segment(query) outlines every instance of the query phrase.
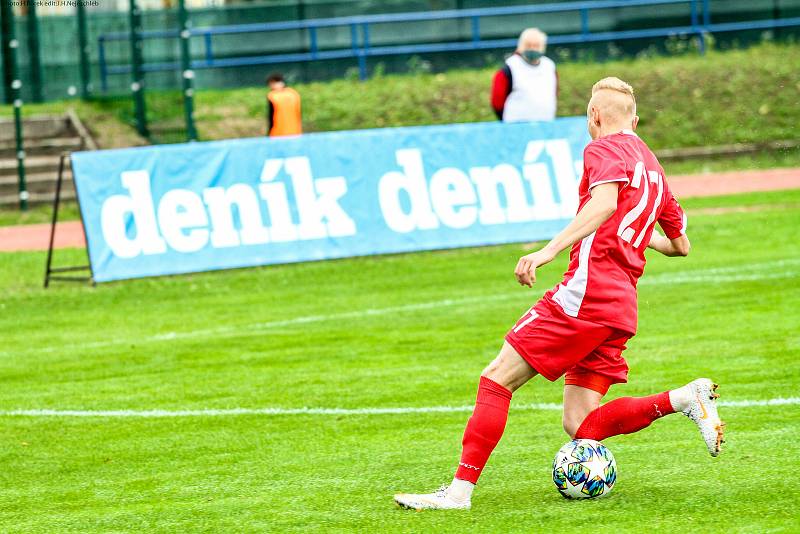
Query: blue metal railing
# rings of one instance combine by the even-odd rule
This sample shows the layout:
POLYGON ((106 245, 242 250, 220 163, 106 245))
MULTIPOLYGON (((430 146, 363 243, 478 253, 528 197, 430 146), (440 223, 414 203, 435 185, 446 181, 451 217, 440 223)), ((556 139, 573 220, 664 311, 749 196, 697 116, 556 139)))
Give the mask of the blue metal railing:
MULTIPOLYGON (((204 38, 204 58, 191 61, 191 69, 217 68, 353 58, 357 60, 360 78, 367 79, 367 57, 458 51, 470 51, 516 47, 517 39, 481 39, 481 19, 487 17, 551 13, 577 12, 580 17, 580 33, 552 35, 548 37, 548 44, 566 44, 660 37, 675 35, 698 35, 701 54, 705 49, 704 35, 708 33, 800 26, 800 17, 711 24, 709 0, 600 0, 538 5, 371 15, 308 20, 192 28, 191 35, 204 38), (590 32, 589 16, 592 11, 615 8, 689 4, 690 12, 688 24, 684 26, 622 31, 590 32), (470 19, 470 40, 449 42, 377 46, 370 45, 370 29, 372 25, 458 19, 470 19), (222 58, 214 58, 212 36, 219 35, 274 32, 288 30, 307 30, 309 42, 308 52, 222 58), (331 50, 323 50, 319 48, 317 29, 334 27, 350 28, 350 46, 331 50)), ((99 56, 102 87, 107 92, 109 75, 131 73, 131 65, 109 66, 106 61, 105 44, 111 41, 124 41, 130 39, 130 33, 106 33, 98 37, 99 56)), ((153 62, 142 65, 145 72, 168 71, 179 69, 179 62, 153 62)), ((179 38, 179 31, 175 30, 141 31, 141 39, 179 38)))

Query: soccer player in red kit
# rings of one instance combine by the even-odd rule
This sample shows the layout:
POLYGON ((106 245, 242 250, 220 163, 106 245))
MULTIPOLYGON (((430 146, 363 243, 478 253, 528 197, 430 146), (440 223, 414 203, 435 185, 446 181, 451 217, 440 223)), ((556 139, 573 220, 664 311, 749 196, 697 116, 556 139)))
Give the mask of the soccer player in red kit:
POLYGON ((702 377, 680 388, 641 398, 625 397, 600 405, 611 384, 627 382, 628 367, 622 355, 627 340, 634 335, 637 327, 637 303, 636 284, 645 267, 645 248, 651 248, 667 256, 686 256, 689 252, 685 214, 670 191, 661 165, 645 143, 634 133, 638 120, 632 87, 613 76, 595 83, 587 111, 589 133, 593 139, 584 150, 584 169, 579 188, 579 208, 575 219, 543 248, 520 258, 514 273, 520 284, 530 287, 536 282, 536 268, 552 261, 559 252, 571 246, 570 264, 562 282, 546 293, 509 331, 499 355, 481 373, 475 408, 463 434, 461 459, 452 483, 430 494, 396 494, 395 501, 402 507, 416 509, 469 509, 474 486, 505 429, 512 392, 538 374, 553 382, 564 375, 563 427, 571 438, 601 440, 616 435, 637 432, 664 415, 681 412, 697 424, 711 456, 719 455, 724 426, 719 418, 715 402, 717 385, 702 377), (656 223, 662 228, 664 236, 654 229, 656 223))

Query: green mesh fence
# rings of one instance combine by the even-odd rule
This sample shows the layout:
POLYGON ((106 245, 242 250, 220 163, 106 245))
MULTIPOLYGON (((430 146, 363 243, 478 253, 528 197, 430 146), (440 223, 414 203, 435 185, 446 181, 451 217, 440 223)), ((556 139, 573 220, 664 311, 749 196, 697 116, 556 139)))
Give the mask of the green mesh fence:
MULTIPOLYGON (((485 7, 528 3, 524 2, 494 2, 482 0, 323 1, 306 0, 273 2, 263 5, 190 10, 194 27, 348 16, 363 14, 485 7)), ((40 17, 40 35, 44 69, 44 94, 47 99, 62 98, 79 88, 79 73, 77 61, 77 24, 74 17, 40 17)), ((310 43, 305 29, 265 34, 238 34, 213 37, 214 56, 219 58, 308 51, 310 43)), ((470 20, 428 21, 371 27, 370 42, 377 46, 381 45, 468 40, 470 36, 470 20)), ((609 31, 686 24, 688 4, 649 8, 623 8, 593 12, 590 18, 592 31, 609 31)), ((522 27, 537 25, 552 34, 579 32, 579 17, 566 14, 540 14, 523 16, 485 18, 481 22, 481 35, 485 38, 507 38, 516 36, 522 27)), ((800 11, 800 1, 752 0, 748 2, 711 1, 713 21, 720 22, 757 18, 797 16, 800 11)), ((128 31, 128 13, 88 11, 87 15, 92 85, 95 93, 101 92, 97 38, 102 34, 128 31)), ((261 84, 269 66, 201 70, 198 74, 198 86, 203 87, 222 87, 261 84)), ((275 66, 295 78, 307 80, 340 77, 355 66, 354 59, 275 66)), ((501 52, 461 52, 454 54, 431 54, 423 59, 436 69, 482 64, 501 59, 501 52)), ((178 39, 150 39, 145 41, 144 56, 146 62, 176 62, 178 58, 178 39)), ((321 50, 350 46, 350 28, 320 29, 318 36, 321 50)), ((143 12, 144 30, 157 30, 177 27, 176 10, 143 12)), ((129 64, 131 46, 125 41, 106 42, 106 61, 109 66, 129 64)), ((178 88, 179 82, 174 73, 147 73, 147 85, 152 88, 178 88)), ((384 70, 391 72, 407 69, 410 57, 397 56, 371 60, 373 69, 379 62, 384 70)), ((129 75, 109 75, 107 94, 127 93, 130 82, 129 75)), ((20 61, 24 79, 31 79, 27 46, 20 46, 20 61)), ((624 52, 633 53, 652 44, 652 39, 621 44, 624 52)), ((203 38, 194 36, 192 44, 194 58, 204 58, 205 46, 203 38)), ((25 17, 18 17, 17 31, 21 44, 27 41, 25 17)), ((760 37, 761 31, 753 36, 739 34, 720 37, 745 41, 760 37)), ((605 45, 593 46, 595 56, 601 55, 605 45)), ((779 30, 778 33, 790 33, 794 30, 779 30)))

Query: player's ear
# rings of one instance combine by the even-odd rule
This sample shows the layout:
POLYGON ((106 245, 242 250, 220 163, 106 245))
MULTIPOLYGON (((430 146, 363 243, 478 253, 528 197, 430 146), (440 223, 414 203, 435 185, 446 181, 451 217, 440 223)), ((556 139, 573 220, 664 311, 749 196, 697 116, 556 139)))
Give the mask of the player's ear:
POLYGON ((638 115, 635 115, 632 122, 632 130, 636 130, 639 120, 639 119, 638 115))
POLYGON ((590 120, 593 125, 597 127, 599 127, 601 122, 599 110, 594 106, 591 106, 590 111, 590 120))

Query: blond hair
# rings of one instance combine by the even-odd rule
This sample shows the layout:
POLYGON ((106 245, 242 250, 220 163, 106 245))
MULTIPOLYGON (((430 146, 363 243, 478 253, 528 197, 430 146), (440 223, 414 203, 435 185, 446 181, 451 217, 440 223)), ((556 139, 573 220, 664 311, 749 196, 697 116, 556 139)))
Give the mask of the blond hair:
POLYGON ((631 98, 623 99, 621 103, 619 99, 615 99, 614 105, 609 102, 616 109, 612 110, 616 114, 623 116, 634 116, 636 113, 636 102, 633 87, 627 83, 616 77, 606 77, 595 83, 592 88, 592 97, 600 91, 605 90, 615 91, 631 98))

